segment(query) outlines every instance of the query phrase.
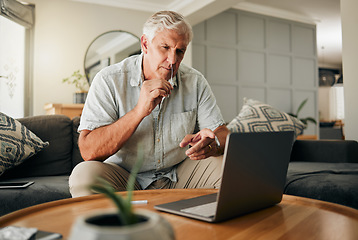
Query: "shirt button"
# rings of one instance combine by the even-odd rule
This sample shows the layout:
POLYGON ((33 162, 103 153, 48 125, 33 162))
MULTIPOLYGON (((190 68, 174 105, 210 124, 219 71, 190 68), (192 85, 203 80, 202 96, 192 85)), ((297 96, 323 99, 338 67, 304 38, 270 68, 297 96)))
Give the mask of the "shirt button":
POLYGON ((157 162, 160 163, 161 162, 159 158, 157 162))
POLYGON ((158 137, 157 142, 160 142, 160 138, 159 139, 158 137))

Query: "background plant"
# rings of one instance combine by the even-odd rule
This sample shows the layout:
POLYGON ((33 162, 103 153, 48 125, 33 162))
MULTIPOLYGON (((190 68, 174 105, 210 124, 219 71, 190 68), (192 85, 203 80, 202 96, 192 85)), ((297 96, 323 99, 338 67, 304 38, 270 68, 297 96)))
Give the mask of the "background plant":
POLYGON ((300 112, 307 102, 308 101, 308 97, 307 99, 303 100, 299 106, 295 114, 291 113, 288 114, 298 119, 307 127, 308 122, 313 122, 311 123, 317 124, 316 120, 315 119, 311 117, 299 118, 298 116, 300 112))
POLYGON ((86 77, 80 73, 80 70, 77 70, 69 77, 62 80, 63 83, 74 84, 76 88, 80 91, 84 92, 88 91, 89 85, 86 77))

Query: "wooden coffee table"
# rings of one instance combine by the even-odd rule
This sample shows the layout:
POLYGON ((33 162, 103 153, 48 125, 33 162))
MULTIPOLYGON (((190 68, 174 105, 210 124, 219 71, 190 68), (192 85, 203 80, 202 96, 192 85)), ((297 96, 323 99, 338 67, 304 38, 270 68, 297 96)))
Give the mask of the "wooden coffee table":
MULTIPOLYGON (((331 203, 299 197, 284 195, 283 201, 279 204, 269 208, 220 223, 207 223, 167 213, 160 213, 172 224, 177 239, 196 239, 280 239, 322 239, 326 240, 333 239, 358 239, 358 210, 331 203)), ((34 227, 45 231, 60 232, 67 240, 73 223, 78 216, 94 211, 115 208, 112 203, 101 195, 61 200, 38 205, 17 211, 0 218, 0 227, 11 226, 34 227)), ((155 190, 135 191, 133 200, 149 200, 147 205, 136 205, 135 208, 143 208, 155 211, 154 205, 216 192, 218 190, 206 189, 168 189, 164 190, 155 190)))

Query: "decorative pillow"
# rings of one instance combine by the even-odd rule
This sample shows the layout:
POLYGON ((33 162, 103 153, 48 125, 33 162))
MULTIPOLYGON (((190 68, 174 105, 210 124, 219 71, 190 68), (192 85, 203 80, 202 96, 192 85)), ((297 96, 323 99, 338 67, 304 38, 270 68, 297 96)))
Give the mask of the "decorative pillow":
POLYGON ((248 99, 244 98, 244 104, 238 116, 233 119, 228 125, 228 129, 232 132, 256 132, 279 131, 294 131, 296 137, 304 132, 305 125, 301 121, 294 117, 284 112, 278 110, 267 104, 252 99, 248 99))
POLYGON ((48 142, 44 142, 19 122, 16 120, 0 112, 0 175, 4 173, 6 170, 16 166, 20 164, 50 144, 48 142))

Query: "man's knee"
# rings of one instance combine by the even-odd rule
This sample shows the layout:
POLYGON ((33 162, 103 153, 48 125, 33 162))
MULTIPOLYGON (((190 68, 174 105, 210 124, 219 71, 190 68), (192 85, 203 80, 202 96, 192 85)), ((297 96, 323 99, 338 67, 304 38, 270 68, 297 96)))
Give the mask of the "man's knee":
POLYGON ((208 170, 206 174, 209 181, 209 183, 212 187, 216 189, 220 188, 221 184, 222 172, 223 159, 223 155, 216 157, 211 157, 207 159, 208 161, 209 159, 210 163, 208 167, 208 170))
POLYGON ((217 157, 210 157, 206 159, 198 161, 189 159, 189 158, 183 161, 178 168, 178 182, 176 183, 174 188, 219 188, 221 183, 221 179, 223 156, 217 157))
POLYGON ((82 162, 77 165, 73 170, 70 176, 69 181, 69 186, 72 197, 77 197, 89 195, 93 194, 94 193, 90 190, 90 186, 96 182, 97 178, 103 175, 103 170, 102 165, 105 163, 94 161, 85 161, 87 162, 82 162))

